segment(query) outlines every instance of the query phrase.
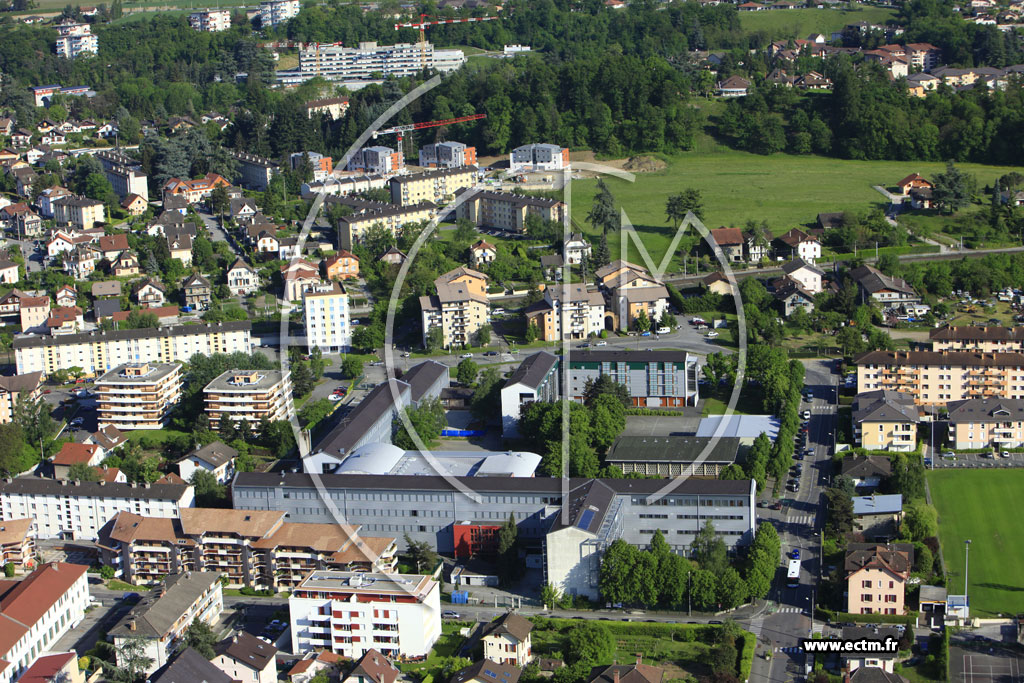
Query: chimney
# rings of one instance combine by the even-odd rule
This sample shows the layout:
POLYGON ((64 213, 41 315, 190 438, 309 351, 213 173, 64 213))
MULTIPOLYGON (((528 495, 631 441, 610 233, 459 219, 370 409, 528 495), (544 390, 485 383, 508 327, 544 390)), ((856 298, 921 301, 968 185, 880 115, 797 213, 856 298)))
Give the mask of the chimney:
POLYGON ((613 671, 613 683, 620 683, 620 677, 619 672, 617 668, 616 667, 613 671))
POLYGON ((636 659, 636 665, 638 666, 642 664, 642 653, 638 653, 636 659))
POLYGON ((135 619, 133 619, 128 622, 128 626, 129 630, 133 632, 137 630, 137 623, 135 619))

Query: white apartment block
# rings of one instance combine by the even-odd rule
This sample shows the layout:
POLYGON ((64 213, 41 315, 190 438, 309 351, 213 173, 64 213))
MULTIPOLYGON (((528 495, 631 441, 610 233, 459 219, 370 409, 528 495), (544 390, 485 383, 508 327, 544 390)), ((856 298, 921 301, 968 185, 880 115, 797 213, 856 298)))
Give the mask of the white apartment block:
MULTIPOLYGON (((134 638, 144 639, 146 654, 152 661, 145 673, 151 673, 164 666, 175 655, 181 640, 194 619, 214 627, 223 609, 223 591, 218 571, 190 571, 168 576, 159 587, 145 594, 140 601, 107 633, 118 653, 125 642, 134 638)), ((117 665, 124 666, 119 653, 117 665)))
POLYGON ((229 30, 231 27, 231 11, 224 9, 207 9, 191 13, 188 18, 190 26, 194 29, 205 32, 217 32, 229 30))
POLYGON ((17 337, 13 343, 18 374, 40 371, 45 377, 58 370, 76 366, 81 367, 87 376, 101 374, 123 363, 150 361, 159 363, 185 361, 195 354, 233 353, 237 351, 248 353, 252 352, 251 325, 250 321, 231 321, 215 324, 170 326, 153 329, 94 331, 50 337, 17 337))
POLYGON ((398 172, 404 168, 404 161, 394 149, 380 145, 361 148, 354 152, 347 165, 347 171, 361 171, 369 174, 380 175, 387 175, 398 172))
POLYGON ((148 202, 149 198, 148 191, 148 175, 136 169, 116 166, 105 170, 105 174, 115 193, 122 199, 129 194, 137 194, 148 202))
POLYGON ((170 412, 181 398, 182 380, 180 363, 156 363, 142 362, 121 365, 101 376, 96 382, 98 429, 112 426, 123 431, 139 429, 162 429, 170 412))
POLYGON ((422 70, 423 66, 445 72, 457 69, 464 63, 465 57, 461 50, 435 50, 431 43, 427 42, 422 50, 420 44, 404 43, 387 46, 379 45, 375 42, 360 42, 357 47, 345 47, 340 44, 314 44, 300 52, 299 70, 302 77, 307 79, 319 76, 332 81, 350 81, 371 79, 375 76, 412 76, 422 70))
POLYGON ((510 154, 510 173, 514 174, 522 172, 537 171, 562 170, 569 167, 569 150, 553 144, 541 143, 533 143, 514 148, 510 154))
POLYGON ((157 517, 178 517, 181 509, 193 506, 194 496, 192 486, 172 484, 146 484, 142 485, 102 482, 77 482, 30 477, 20 477, 0 480, 0 521, 30 517, 35 519, 37 539, 96 540, 98 532, 107 521, 122 511, 157 517))
POLYGON ((318 285, 303 293, 303 300, 307 349, 311 351, 317 347, 324 353, 338 353, 346 351, 351 347, 351 333, 349 309, 349 295, 343 287, 335 282, 318 285))
POLYGON ((423 167, 452 168, 476 164, 476 148, 454 141, 446 141, 427 145, 419 150, 419 165, 423 167))
POLYGON ((298 15, 301 8, 299 0, 267 0, 260 3, 259 10, 259 15, 262 27, 272 27, 285 22, 298 15))
POLYGON ((4 624, 0 632, 0 659, 4 665, 0 672, 0 683, 14 683, 40 655, 52 649, 65 634, 81 622, 89 601, 89 590, 86 565, 63 563, 46 563, 18 582, 0 589, 0 623, 4 624))
POLYGON ((212 380, 204 389, 205 410, 210 420, 211 429, 217 429, 221 419, 230 419, 234 421, 247 420, 250 425, 255 425, 264 417, 271 421, 290 419, 295 414, 290 379, 290 372, 274 370, 229 370, 212 380))
POLYGON ((294 590, 289 598, 290 628, 293 652, 305 652, 323 648, 345 657, 357 659, 370 649, 374 649, 391 658, 403 657, 414 658, 425 657, 441 634, 440 585, 429 576, 345 572, 322 570, 310 573, 294 590))
POLYGON ((98 53, 98 37, 92 34, 84 35, 72 35, 59 37, 56 42, 56 52, 58 56, 66 58, 75 58, 82 55, 98 53))

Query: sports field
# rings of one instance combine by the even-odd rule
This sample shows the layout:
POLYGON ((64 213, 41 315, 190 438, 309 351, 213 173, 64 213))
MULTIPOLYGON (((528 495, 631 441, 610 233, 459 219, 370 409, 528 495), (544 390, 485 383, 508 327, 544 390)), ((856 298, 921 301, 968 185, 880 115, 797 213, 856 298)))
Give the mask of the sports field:
POLYGON ((963 590, 965 550, 965 539, 971 539, 968 592, 972 616, 987 617, 1024 613, 1024 542, 1018 517, 1022 490, 1024 490, 1024 470, 1017 469, 981 470, 945 470, 928 472, 928 478, 933 502, 939 511, 940 540, 947 571, 949 593, 960 594, 963 590))
POLYGON ((859 7, 851 10, 829 9, 808 9, 774 10, 751 12, 739 12, 740 26, 747 31, 763 31, 773 39, 796 38, 804 39, 811 33, 822 33, 828 40, 833 31, 839 31, 848 24, 864 21, 882 25, 896 14, 894 10, 878 7, 859 7))
MULTIPOLYGON (((605 181, 643 240, 652 257, 659 261, 675 233, 675 226, 669 226, 664 212, 667 196, 689 187, 702 191, 705 207, 705 224, 711 229, 723 226, 743 227, 747 220, 767 221, 774 234, 781 234, 794 227, 813 224, 819 212, 864 211, 886 205, 887 201, 872 185, 892 186, 908 174, 916 172, 929 177, 946 169, 943 162, 857 161, 811 156, 776 155, 764 156, 716 147, 712 150, 679 154, 668 158, 668 166, 662 171, 637 174, 634 183, 608 177, 605 181)), ((577 180, 572 183, 572 216, 584 230, 596 234, 585 221, 593 200, 597 180, 577 180)), ((981 188, 1014 168, 960 163, 958 167, 975 175, 981 188)), ((618 238, 609 241, 613 259, 619 256, 618 238)), ((674 261, 669 271, 680 271, 682 266, 674 261)))

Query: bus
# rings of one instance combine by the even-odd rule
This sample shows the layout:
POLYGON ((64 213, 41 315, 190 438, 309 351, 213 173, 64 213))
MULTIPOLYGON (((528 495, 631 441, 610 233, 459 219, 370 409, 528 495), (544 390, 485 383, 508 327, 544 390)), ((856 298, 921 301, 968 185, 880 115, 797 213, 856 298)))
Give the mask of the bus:
POLYGON ((790 560, 787 575, 787 586, 790 588, 798 588, 800 581, 800 559, 794 559, 790 560))

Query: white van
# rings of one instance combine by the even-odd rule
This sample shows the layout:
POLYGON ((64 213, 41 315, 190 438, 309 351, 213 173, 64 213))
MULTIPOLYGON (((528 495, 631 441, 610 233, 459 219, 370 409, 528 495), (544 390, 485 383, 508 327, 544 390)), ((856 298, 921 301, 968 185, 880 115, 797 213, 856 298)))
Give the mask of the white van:
POLYGON ((667 334, 671 332, 671 328, 667 326, 662 326, 657 329, 657 334, 667 334))

